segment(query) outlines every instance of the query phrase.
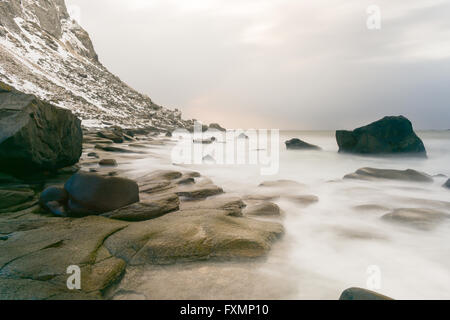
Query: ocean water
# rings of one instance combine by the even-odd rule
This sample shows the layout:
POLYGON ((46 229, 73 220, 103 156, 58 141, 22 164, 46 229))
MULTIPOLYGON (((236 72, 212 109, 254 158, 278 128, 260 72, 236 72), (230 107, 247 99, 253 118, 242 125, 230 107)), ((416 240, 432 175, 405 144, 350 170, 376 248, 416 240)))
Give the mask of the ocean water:
POLYGON ((141 285, 141 291, 154 291, 158 278, 165 279, 164 294, 155 296, 149 293, 146 297, 167 298, 191 298, 320 299, 337 299, 344 289, 355 286, 369 288, 397 299, 450 299, 450 223, 443 223, 431 230, 419 230, 406 225, 389 223, 380 218, 395 208, 427 208, 450 214, 450 191, 442 187, 447 178, 436 176, 434 183, 421 183, 390 181, 364 181, 342 180, 343 176, 363 167, 391 169, 413 169, 433 175, 442 174, 450 177, 450 131, 440 132, 418 132, 428 151, 428 159, 367 157, 339 154, 334 132, 311 132, 293 131, 280 133, 279 172, 272 176, 262 176, 259 166, 249 165, 172 165, 170 158, 172 144, 152 148, 153 153, 158 154, 159 158, 137 160, 129 164, 135 175, 158 169, 184 169, 195 170, 210 178, 230 195, 246 196, 256 193, 261 182, 282 179, 293 180, 302 184, 301 190, 282 190, 287 193, 314 195, 320 198, 318 202, 309 206, 301 206, 284 197, 274 201, 283 211, 281 222, 286 230, 285 236, 276 244, 266 260, 256 264, 195 266, 183 267, 169 267, 157 273, 154 269, 136 271, 133 276, 149 282, 148 286, 141 285), (284 145, 284 141, 296 137, 321 147, 322 151, 287 151, 284 145), (198 278, 204 280, 205 285, 192 288, 181 295, 177 295, 188 282, 198 278), (355 207, 362 205, 375 205, 382 207, 377 210, 359 210, 355 207), (169 279, 175 279, 171 290, 169 279))

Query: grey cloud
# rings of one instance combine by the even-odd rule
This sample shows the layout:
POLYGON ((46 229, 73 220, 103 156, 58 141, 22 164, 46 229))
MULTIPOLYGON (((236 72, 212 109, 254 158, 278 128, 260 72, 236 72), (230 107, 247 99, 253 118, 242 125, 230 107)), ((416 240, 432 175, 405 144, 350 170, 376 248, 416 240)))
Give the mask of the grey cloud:
POLYGON ((369 32, 365 26, 367 6, 373 1, 341 1, 331 0, 301 1, 287 0, 259 1, 260 7, 255 0, 236 1, 214 0, 207 2, 203 0, 181 1, 174 0, 128 1, 106 0, 68 0, 69 4, 80 5, 83 26, 90 32, 101 61, 130 85, 152 97, 155 102, 167 106, 180 108, 186 116, 210 122, 221 122, 228 127, 258 127, 290 129, 324 129, 351 128, 382 116, 402 114, 410 118, 418 129, 450 129, 449 94, 450 72, 450 4, 443 1, 415 0, 401 2, 385 0, 378 1, 382 11, 382 30, 369 32))

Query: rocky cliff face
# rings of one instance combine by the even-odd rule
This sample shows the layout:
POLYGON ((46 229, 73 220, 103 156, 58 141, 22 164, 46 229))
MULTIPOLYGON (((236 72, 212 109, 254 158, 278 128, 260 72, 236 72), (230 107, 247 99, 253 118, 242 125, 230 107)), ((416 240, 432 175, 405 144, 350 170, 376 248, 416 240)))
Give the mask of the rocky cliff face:
POLYGON ((105 124, 116 124, 128 127, 151 126, 166 130, 178 127, 187 127, 191 125, 191 121, 183 121, 178 110, 172 111, 156 105, 150 98, 135 91, 106 69, 100 62, 87 32, 80 27, 76 21, 72 20, 67 11, 64 0, 0 0, 0 80, 23 92, 33 94, 40 98, 58 106, 72 110, 79 117, 83 120, 83 125, 90 126, 105 124))

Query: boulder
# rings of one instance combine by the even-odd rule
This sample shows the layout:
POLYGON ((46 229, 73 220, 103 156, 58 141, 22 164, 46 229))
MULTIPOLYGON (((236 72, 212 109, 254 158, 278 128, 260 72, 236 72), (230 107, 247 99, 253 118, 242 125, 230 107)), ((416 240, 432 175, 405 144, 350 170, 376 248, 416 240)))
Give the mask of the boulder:
POLYGON ((428 230, 432 229, 442 222, 446 221, 450 221, 450 215, 443 212, 430 209, 420 208, 400 208, 402 209, 397 209, 383 216, 382 219, 385 221, 404 224, 413 227, 424 230, 428 230))
POLYGON ((34 96, 25 94, 12 89, 7 91, 0 92, 0 167, 3 172, 18 174, 24 174, 38 170, 54 170, 72 165, 77 163, 82 153, 82 136, 81 121, 68 110, 56 107, 40 100, 34 96))
POLYGON ((448 180, 447 181, 443 186, 448 189, 450 189, 450 179, 448 180))
POLYGON ((281 211, 279 207, 279 206, 274 203, 270 202, 265 202, 251 206, 250 206, 243 212, 247 215, 258 216, 279 216, 281 215, 281 211))
POLYGON ((64 187, 69 195, 69 199, 68 206, 71 213, 84 215, 93 214, 99 214, 116 210, 134 203, 139 202, 139 188, 136 182, 128 179, 117 177, 105 177, 92 173, 81 172, 72 176, 66 183, 64 187))
POLYGON ((299 139, 295 138, 285 142, 287 149, 296 150, 320 150, 321 148, 315 145, 310 144, 303 141, 299 139))
POLYGON ((366 289, 358 288, 349 288, 344 291, 340 296, 340 300, 394 300, 391 298, 383 295, 366 289))
POLYGON ((336 137, 339 148, 339 152, 362 154, 396 154, 422 156, 426 157, 426 150, 422 141, 413 130, 411 122, 402 115, 397 117, 386 117, 378 121, 363 127, 350 131, 341 130, 336 132, 336 137))
POLYGON ((344 179, 372 180, 381 179, 417 182, 433 182, 433 179, 430 175, 410 169, 404 170, 379 169, 373 168, 362 168, 353 173, 345 176, 344 179))

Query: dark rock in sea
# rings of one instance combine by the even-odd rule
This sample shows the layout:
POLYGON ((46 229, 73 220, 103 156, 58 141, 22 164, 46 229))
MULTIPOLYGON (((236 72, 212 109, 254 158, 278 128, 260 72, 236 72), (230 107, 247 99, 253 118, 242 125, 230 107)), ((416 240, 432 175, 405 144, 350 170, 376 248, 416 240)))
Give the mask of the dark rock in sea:
POLYGON ((394 300, 391 298, 383 295, 366 289, 358 288, 349 288, 344 291, 340 296, 340 300, 394 300))
POLYGON ((211 129, 214 129, 219 131, 224 132, 227 130, 221 126, 220 125, 216 123, 213 123, 209 125, 210 130, 211 129))
POLYGON ((285 142, 287 149, 296 150, 321 150, 321 148, 315 145, 310 144, 303 141, 299 139, 295 138, 285 142))
POLYGON ((372 168, 363 168, 358 170, 354 173, 346 175, 344 179, 372 180, 380 179, 395 180, 403 181, 420 182, 433 182, 433 178, 429 175, 425 173, 419 172, 415 170, 409 169, 403 171, 401 170, 380 169, 372 168))
POLYGON ((406 118, 402 116, 396 117, 386 117, 369 125, 350 131, 336 131, 336 137, 339 148, 339 152, 343 152, 359 154, 373 154, 384 155, 393 154, 410 155, 426 157, 426 150, 422 141, 414 132, 411 122, 406 118))
POLYGON ((118 166, 117 161, 114 159, 103 159, 99 161, 99 165, 102 166, 118 166))
POLYGON ((96 174, 80 172, 71 177, 66 183, 64 187, 69 194, 69 200, 68 205, 70 213, 84 215, 99 214, 116 210, 134 203, 139 202, 139 188, 136 182, 128 179, 117 177, 104 177, 96 174))
POLYGON ((38 170, 54 170, 72 165, 78 162, 82 152, 82 136, 81 121, 68 110, 62 109, 40 100, 34 96, 25 94, 12 89, 8 91, 4 90, 0 94, 0 167, 2 172, 21 174, 38 170))
POLYGON ((67 192, 64 188, 60 187, 49 187, 42 192, 40 196, 39 202, 42 208, 49 211, 55 215, 60 216, 67 216, 67 208, 66 210, 68 199, 69 201, 69 196, 67 192))
POLYGON ((450 179, 448 180, 447 181, 443 186, 448 189, 450 189, 450 179))

